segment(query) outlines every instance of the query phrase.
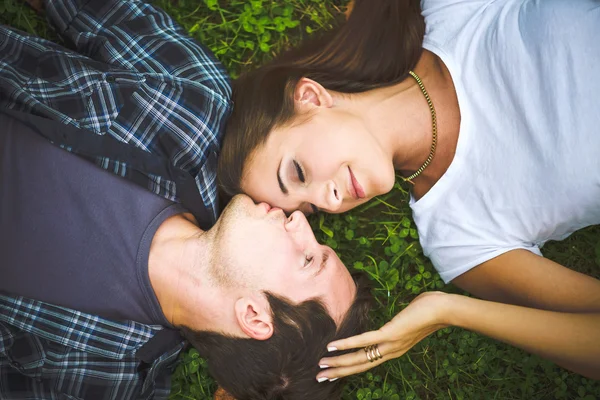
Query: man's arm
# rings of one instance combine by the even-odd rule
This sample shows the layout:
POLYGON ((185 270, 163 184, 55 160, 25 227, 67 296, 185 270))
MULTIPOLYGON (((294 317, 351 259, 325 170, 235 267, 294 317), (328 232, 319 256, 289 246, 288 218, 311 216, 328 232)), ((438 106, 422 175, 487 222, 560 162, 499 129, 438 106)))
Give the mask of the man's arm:
POLYGON ((586 312, 600 312, 600 281, 589 276, 576 272, 550 260, 532 253, 526 250, 513 250, 488 261, 478 266, 456 278, 452 282, 462 289, 467 291, 483 299, 553 311, 581 313, 586 312))
POLYGON ((193 39, 163 11, 149 4, 135 0, 70 0, 56 1, 46 0, 45 5, 48 20, 76 51, 96 60, 130 70, 145 73, 153 73, 173 76, 198 82, 210 87, 228 98, 230 94, 230 87, 226 71, 211 52, 193 39))

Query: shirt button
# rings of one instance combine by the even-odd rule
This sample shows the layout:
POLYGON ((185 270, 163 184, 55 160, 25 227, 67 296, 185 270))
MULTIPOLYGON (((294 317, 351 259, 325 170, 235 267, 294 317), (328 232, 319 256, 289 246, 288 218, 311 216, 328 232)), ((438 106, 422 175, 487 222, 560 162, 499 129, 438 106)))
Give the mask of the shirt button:
POLYGON ((112 76, 107 76, 105 80, 107 81, 105 82, 111 83, 115 82, 115 78, 112 76))
POLYGON ((10 363, 12 364, 11 365, 16 369, 20 371, 23 371, 23 368, 21 364, 15 361, 14 361, 10 363))

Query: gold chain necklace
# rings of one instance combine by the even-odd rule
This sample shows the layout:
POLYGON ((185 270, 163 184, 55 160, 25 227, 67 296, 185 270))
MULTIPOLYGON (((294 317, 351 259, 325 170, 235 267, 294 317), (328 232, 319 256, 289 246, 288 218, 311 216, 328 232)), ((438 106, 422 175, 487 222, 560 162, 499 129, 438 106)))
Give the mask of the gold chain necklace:
POLYGON ((431 113, 432 121, 432 143, 429 155, 423 164, 417 169, 415 173, 407 177, 402 177, 403 180, 410 183, 414 185, 413 179, 420 175, 430 163, 434 156, 437 144, 437 122, 435 109, 431 100, 421 80, 417 74, 412 71, 409 71, 409 74, 415 79, 423 94, 427 102, 431 113))

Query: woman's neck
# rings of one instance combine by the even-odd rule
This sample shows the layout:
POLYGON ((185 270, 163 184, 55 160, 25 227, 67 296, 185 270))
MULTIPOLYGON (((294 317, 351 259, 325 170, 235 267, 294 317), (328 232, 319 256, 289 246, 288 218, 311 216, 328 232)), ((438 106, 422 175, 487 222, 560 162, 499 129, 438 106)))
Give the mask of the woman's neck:
MULTIPOLYGON (((458 100, 454 83, 449 71, 440 58, 428 51, 424 50, 424 62, 430 71, 423 82, 428 92, 436 111, 437 127, 437 146, 435 154, 430 164, 419 177, 415 178, 412 190, 413 195, 417 200, 426 194, 447 170, 454 159, 458 142, 461 117, 458 100)), ((426 158, 431 146, 431 114, 423 94, 422 94, 425 112, 429 114, 428 137, 427 149, 423 150, 428 153, 422 156, 422 161, 426 158)))
MULTIPOLYGON (((408 176, 420 168, 430 153, 432 142, 432 115, 424 95, 414 78, 410 77, 393 86, 374 90, 369 95, 369 99, 365 98, 364 117, 383 148, 389 150, 389 155, 396 169, 404 176, 408 176)), ((413 194, 417 199, 423 196, 443 175, 453 160, 457 144, 460 122, 460 112, 453 82, 448 70, 439 57, 424 49, 423 54, 414 71, 420 78, 431 99, 436 112, 437 126, 437 146, 434 157, 428 167, 414 181, 413 194)))

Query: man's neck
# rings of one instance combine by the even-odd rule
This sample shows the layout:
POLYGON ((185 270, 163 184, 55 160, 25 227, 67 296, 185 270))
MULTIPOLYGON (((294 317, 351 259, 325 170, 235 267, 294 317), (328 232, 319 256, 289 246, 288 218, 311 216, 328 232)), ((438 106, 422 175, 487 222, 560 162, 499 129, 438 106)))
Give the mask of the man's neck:
POLYGON ((212 261, 214 235, 210 231, 204 232, 198 226, 194 218, 189 214, 178 214, 163 222, 154 236, 150 251, 148 269, 151 283, 166 318, 173 326, 185 326, 194 330, 230 330, 225 321, 232 321, 231 307, 227 307, 228 300, 223 290, 213 283, 208 272, 212 261))

